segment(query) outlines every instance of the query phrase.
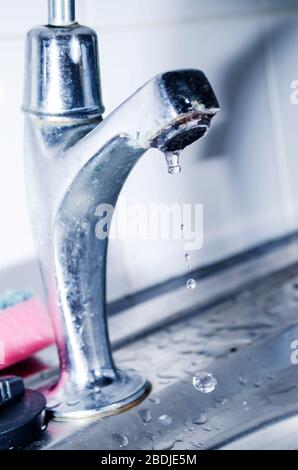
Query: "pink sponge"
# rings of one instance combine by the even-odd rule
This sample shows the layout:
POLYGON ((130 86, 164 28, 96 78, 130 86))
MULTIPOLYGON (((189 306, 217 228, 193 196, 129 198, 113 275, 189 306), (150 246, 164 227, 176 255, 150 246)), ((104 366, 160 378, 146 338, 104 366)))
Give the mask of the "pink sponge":
POLYGON ((54 343, 55 340, 51 323, 47 313, 39 299, 35 298, 25 298, 13 305, 8 304, 3 306, 0 301, 0 370, 5 368, 30 357, 40 350, 54 343))

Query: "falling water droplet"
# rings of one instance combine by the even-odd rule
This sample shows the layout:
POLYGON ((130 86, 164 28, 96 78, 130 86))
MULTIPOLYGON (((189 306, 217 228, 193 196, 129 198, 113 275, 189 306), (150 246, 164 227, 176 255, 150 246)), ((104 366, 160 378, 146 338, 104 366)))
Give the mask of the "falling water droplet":
POLYGON ((211 393, 215 389, 217 385, 217 381, 213 374, 206 372, 197 372, 193 377, 193 384, 196 390, 197 390, 203 393, 211 393))
POLYGON ((191 269, 190 259, 191 259, 190 255, 191 254, 187 253, 185 255, 185 260, 187 264, 187 268, 190 269, 191 269))
POLYGON ((147 424, 151 422, 152 420, 152 418, 149 410, 148 409, 144 409, 139 411, 139 414, 144 423, 147 424))
POLYGON ((170 426, 173 420, 174 419, 169 416, 165 414, 165 415, 158 416, 160 417, 158 419, 162 425, 166 426, 170 426))
POLYGON ((173 152, 166 152, 165 155, 166 160, 169 174, 177 174, 181 172, 181 167, 179 163, 180 151, 177 151, 173 152))
POLYGON ((188 279, 186 283, 186 287, 187 289, 191 289, 192 290, 196 288, 196 284, 197 285, 195 280, 193 279, 188 279))
POLYGON ((185 225, 183 224, 181 224, 181 231, 183 232, 185 229, 185 225))
POLYGON ((112 433, 112 437, 115 442, 122 448, 127 446, 129 442, 127 436, 123 434, 116 433, 112 433))

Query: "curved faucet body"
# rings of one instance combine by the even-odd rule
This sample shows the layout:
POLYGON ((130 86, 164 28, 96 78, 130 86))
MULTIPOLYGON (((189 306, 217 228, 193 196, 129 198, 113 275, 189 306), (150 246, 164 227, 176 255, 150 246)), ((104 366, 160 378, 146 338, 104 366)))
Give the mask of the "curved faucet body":
POLYGON ((103 121, 97 54, 97 41, 95 33, 91 29, 75 24, 69 27, 41 27, 30 31, 27 39, 25 95, 23 108, 25 113, 25 163, 30 215, 45 288, 47 305, 54 325, 60 360, 60 380, 49 392, 49 406, 57 419, 80 418, 118 412, 139 401, 150 391, 150 384, 135 372, 118 370, 113 361, 108 334, 106 311, 106 266, 108 237, 100 241, 96 236, 96 208, 101 204, 115 205, 125 180, 140 157, 151 147, 157 147, 164 151, 180 150, 205 134, 219 107, 215 96, 204 74, 195 70, 185 70, 165 73, 156 77, 139 90, 103 121))

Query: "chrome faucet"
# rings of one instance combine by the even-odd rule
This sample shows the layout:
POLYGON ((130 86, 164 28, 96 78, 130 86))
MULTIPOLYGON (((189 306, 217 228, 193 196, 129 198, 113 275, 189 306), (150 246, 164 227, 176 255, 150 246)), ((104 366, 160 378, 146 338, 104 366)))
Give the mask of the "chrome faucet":
POLYGON ((139 158, 150 148, 157 148, 164 152, 176 152, 205 135, 219 106, 211 86, 203 73, 197 70, 181 70, 164 73, 153 78, 104 120, 99 73, 97 35, 92 29, 79 25, 75 20, 75 0, 49 0, 49 25, 32 29, 28 34, 26 48, 25 89, 23 107, 25 114, 25 169, 31 220, 45 288, 47 306, 54 325, 60 361, 60 377, 58 383, 48 390, 49 409, 55 419, 85 418, 120 412, 141 401, 150 392, 150 383, 132 370, 118 370, 114 363, 109 342, 106 313, 106 275, 107 239, 101 241, 96 237, 95 228, 98 218, 94 216, 97 206, 104 203, 115 207, 118 196, 127 177, 139 158))

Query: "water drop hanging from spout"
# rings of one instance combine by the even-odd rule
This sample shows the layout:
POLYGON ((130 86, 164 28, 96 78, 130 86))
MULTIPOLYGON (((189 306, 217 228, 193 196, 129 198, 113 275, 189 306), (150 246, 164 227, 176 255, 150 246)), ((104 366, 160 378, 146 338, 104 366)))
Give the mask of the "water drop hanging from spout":
POLYGON ((173 151, 175 152, 166 152, 165 155, 167 165, 169 174, 177 174, 181 172, 181 167, 179 161, 180 153, 182 152, 178 151, 173 151))

